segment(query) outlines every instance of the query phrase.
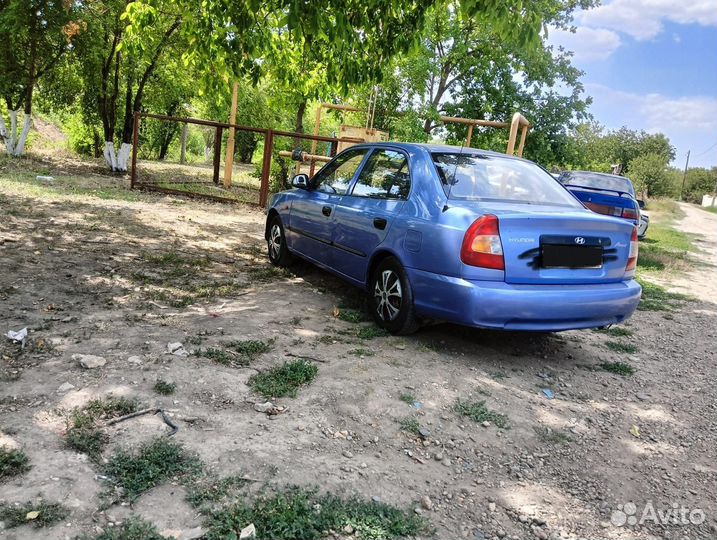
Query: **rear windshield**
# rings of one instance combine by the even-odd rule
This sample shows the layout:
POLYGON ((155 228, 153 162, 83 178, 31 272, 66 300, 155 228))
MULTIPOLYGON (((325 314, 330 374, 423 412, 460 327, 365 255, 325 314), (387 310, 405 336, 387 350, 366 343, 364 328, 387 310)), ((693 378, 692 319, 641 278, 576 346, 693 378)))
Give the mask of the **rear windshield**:
POLYGON ((560 177, 560 181, 565 185, 577 187, 584 187, 627 193, 634 196, 634 189, 632 183, 628 178, 602 174, 578 172, 566 172, 560 177))
POLYGON ((583 206, 558 183, 556 179, 536 165, 515 159, 484 155, 452 153, 434 153, 433 159, 445 192, 449 199, 462 200, 504 201, 517 203, 577 207, 583 206))

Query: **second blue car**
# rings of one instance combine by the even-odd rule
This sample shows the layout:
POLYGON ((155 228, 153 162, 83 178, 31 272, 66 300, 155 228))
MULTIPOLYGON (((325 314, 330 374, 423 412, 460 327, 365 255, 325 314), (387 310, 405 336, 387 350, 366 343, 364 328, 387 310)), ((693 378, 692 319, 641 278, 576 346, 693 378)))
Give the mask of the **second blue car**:
POLYGON ((276 194, 269 205, 265 232, 271 263, 286 266, 297 255, 368 291, 375 322, 395 334, 414 332, 424 320, 442 320, 470 326, 512 330, 553 331, 608 326, 629 318, 640 300, 641 288, 634 279, 638 251, 637 228, 631 222, 590 212, 556 180, 534 163, 511 156, 468 148, 402 143, 359 144, 343 151, 311 178, 301 174, 292 178, 293 189, 276 194))

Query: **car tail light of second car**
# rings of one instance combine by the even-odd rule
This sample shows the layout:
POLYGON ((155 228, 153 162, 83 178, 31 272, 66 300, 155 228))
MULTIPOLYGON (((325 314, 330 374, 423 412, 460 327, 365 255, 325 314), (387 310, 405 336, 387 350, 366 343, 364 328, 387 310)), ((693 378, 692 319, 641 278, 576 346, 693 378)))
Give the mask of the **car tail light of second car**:
POLYGON ((633 208, 623 208, 622 211, 622 217, 628 219, 638 220, 639 218, 639 214, 637 210, 633 208))
POLYGON ((628 260, 626 268, 626 272, 634 271, 636 268, 638 256, 638 228, 634 227, 632 232, 629 250, 628 260))
POLYGON ((505 265, 502 246, 499 231, 499 222, 497 216, 488 214, 476 220, 468 229, 464 237, 461 250, 461 259, 463 263, 473 266, 501 270, 505 270, 505 265))

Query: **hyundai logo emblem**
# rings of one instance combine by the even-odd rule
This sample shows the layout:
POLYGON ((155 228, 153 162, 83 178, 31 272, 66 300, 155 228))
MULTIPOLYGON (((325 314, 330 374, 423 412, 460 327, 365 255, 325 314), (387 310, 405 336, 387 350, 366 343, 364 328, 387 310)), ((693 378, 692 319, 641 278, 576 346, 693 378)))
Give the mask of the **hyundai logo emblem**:
POLYGON ((575 237, 574 240, 575 243, 580 245, 585 244, 585 238, 583 237, 575 237))

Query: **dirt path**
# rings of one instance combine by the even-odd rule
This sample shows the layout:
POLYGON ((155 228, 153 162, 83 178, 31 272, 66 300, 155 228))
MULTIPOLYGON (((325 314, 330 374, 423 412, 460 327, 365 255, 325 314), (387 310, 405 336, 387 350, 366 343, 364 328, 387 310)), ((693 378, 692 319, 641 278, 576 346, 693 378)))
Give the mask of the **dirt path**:
POLYGON ((674 289, 696 296, 707 301, 717 302, 717 281, 715 274, 715 268, 717 268, 717 214, 710 213, 690 204, 684 203, 678 203, 685 215, 678 223, 678 229, 697 236, 695 243, 699 250, 693 257, 705 264, 707 268, 695 268, 682 275, 675 276, 671 281, 674 289))
MULTIPOLYGON (((549 335, 491 332, 438 324, 406 338, 376 335, 370 323, 341 321, 334 309, 361 308, 362 295, 318 269, 301 263, 289 275, 270 269, 263 254, 263 214, 251 209, 144 196, 130 201, 59 195, 50 199, 0 179, 0 331, 28 328, 31 336, 24 350, 6 340, 0 344, 0 443, 25 449, 33 467, 27 474, 0 484, 0 504, 42 499, 64 503, 72 513, 58 525, 42 530, 42 538, 60 540, 110 527, 137 513, 164 529, 191 529, 203 519, 184 502, 184 487, 168 484, 149 491, 131 507, 116 505, 98 512, 98 495, 106 487, 91 461, 65 446, 65 434, 71 409, 110 394, 137 398, 145 406, 163 406, 181 426, 175 439, 197 453, 209 469, 218 475, 241 474, 258 480, 245 495, 293 484, 315 486, 343 495, 386 501, 427 517, 437 530, 434 538, 595 539, 713 539, 717 534, 717 433, 714 421, 717 305, 705 301, 680 304, 672 311, 637 311, 622 336, 588 331, 549 335), (289 410, 273 418, 255 411, 248 377, 296 356, 311 358, 319 368, 318 378, 295 397, 277 400, 289 410), (245 367, 224 366, 196 353, 184 357, 167 354, 167 343, 180 341, 191 353, 246 339, 261 340, 272 348, 245 367), (488 409, 507 416, 507 428, 476 422, 454 412, 457 400, 484 401, 488 409), (638 520, 648 508, 664 513, 675 506, 697 512, 692 523, 669 523, 623 521, 633 509, 638 520), (108 362, 98 369, 82 369, 72 354, 101 354, 108 362), (631 377, 602 370, 602 363, 622 361, 636 370, 631 377), (151 389, 160 377, 178 385, 174 396, 160 396, 151 389), (410 419, 429 431, 426 441, 406 431, 410 419), (547 399, 543 389, 553 390, 556 399, 547 399)), ((113 428, 106 455, 165 431, 158 418, 148 417, 113 428)), ((25 526, 1 531, 0 537, 15 540, 37 539, 38 531, 25 526)), ((685 227, 709 227, 715 216, 689 209, 685 227)), ((714 267, 695 267, 694 280, 714 283, 714 267)))

